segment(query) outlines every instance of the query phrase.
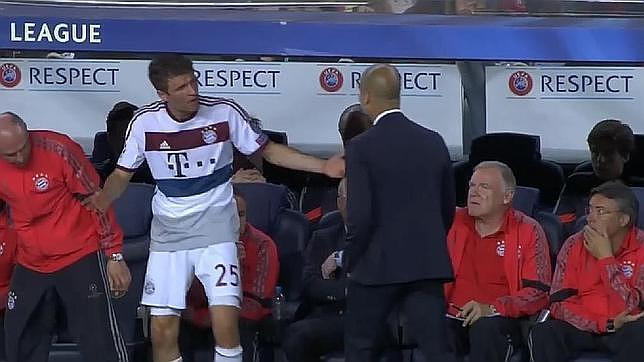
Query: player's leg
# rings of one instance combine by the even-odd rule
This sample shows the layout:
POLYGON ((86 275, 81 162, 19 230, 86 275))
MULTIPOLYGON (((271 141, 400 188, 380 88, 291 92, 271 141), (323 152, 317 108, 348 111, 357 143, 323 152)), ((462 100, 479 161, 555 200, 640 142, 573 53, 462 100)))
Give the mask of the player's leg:
POLYGON ((190 262, 189 251, 175 251, 171 252, 150 252, 146 274, 142 304, 151 307, 151 337, 154 362, 176 362, 181 361, 181 357, 178 342, 181 311, 186 308, 186 295, 194 274, 193 264, 190 262))
POLYGON ((196 267, 195 273, 204 286, 209 302, 213 332, 216 340, 215 355, 215 362, 242 362, 242 349, 240 343, 238 320, 241 296, 241 287, 240 270, 237 255, 237 249, 234 242, 217 243, 209 247, 203 252, 196 267))

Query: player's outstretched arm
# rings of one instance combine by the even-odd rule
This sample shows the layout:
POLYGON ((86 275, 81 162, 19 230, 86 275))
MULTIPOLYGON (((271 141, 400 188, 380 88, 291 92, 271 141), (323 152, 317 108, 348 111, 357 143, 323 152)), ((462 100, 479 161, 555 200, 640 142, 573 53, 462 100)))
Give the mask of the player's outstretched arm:
POLYGON ((116 168, 107 179, 103 188, 103 189, 86 198, 83 203, 88 208, 101 212, 105 212, 109 207, 113 201, 120 197, 125 190, 133 175, 133 173, 116 168))
POLYGON ((292 169, 310 172, 321 173, 334 178, 340 178, 344 177, 345 169, 345 162, 342 154, 335 155, 327 160, 322 159, 309 155, 303 153, 290 147, 269 141, 263 150, 263 155, 266 160, 276 165, 292 169))

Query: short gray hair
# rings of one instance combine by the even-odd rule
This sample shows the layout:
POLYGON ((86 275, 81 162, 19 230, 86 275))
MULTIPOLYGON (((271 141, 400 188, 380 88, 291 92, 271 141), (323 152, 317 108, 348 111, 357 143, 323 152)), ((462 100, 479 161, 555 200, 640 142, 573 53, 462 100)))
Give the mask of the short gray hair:
POLYGON ((482 169, 487 169, 494 168, 500 171, 503 180, 505 185, 506 189, 512 190, 516 190, 516 179, 510 167, 504 163, 499 161, 483 161, 475 166, 474 171, 482 169))

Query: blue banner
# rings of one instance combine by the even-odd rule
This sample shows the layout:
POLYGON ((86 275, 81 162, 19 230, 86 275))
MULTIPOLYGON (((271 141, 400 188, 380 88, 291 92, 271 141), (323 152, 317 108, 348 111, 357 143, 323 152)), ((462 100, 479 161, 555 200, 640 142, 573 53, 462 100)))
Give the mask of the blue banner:
POLYGON ((230 11, 199 9, 158 9, 51 7, 0 5, 0 49, 88 52, 94 51, 131 52, 174 52, 221 55, 264 55, 453 60, 623 62, 644 62, 644 19, 561 18, 406 15, 277 12, 259 11, 230 11))

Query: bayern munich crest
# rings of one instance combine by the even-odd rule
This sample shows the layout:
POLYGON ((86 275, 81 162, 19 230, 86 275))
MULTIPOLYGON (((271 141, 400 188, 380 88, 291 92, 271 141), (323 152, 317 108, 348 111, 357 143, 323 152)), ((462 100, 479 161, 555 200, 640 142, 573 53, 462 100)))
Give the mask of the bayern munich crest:
POLYGON ((341 72, 337 68, 329 67, 324 69, 321 73, 319 77, 320 86, 327 92, 336 92, 342 88, 343 82, 343 77, 341 72))
POLYGON ((497 242, 496 253, 499 257, 503 257, 505 253, 505 242, 502 240, 498 241, 497 242))
POLYGON ((144 285, 144 292, 149 295, 150 295, 154 294, 155 290, 155 286, 153 282, 151 280, 147 280, 144 285))
POLYGON ((37 173, 32 179, 34 182, 34 186, 36 191, 41 192, 47 191, 49 187, 49 182, 48 175, 43 173, 37 173))
POLYGON ((509 88, 514 95, 520 96, 524 96, 530 93, 533 87, 533 82, 532 78, 528 72, 522 71, 517 71, 512 74, 509 79, 509 88))
POLYGON ((635 265, 633 262, 629 261, 624 261, 622 264, 622 271, 625 278, 630 278, 632 277, 634 273, 635 265))
POLYGON ((202 138, 205 144, 212 144, 216 142, 217 140, 217 135, 214 128, 212 127, 207 127, 202 130, 202 138))
POLYGON ((15 64, 9 63, 5 63, 0 66, 0 84, 7 88, 12 88, 16 86, 20 83, 21 77, 21 72, 19 68, 15 64))

